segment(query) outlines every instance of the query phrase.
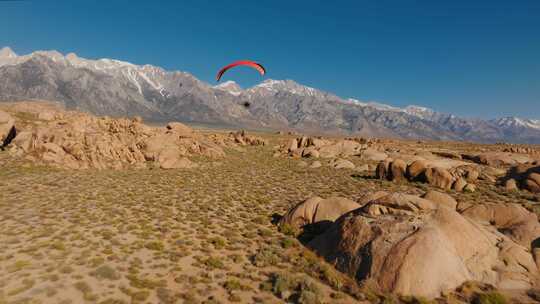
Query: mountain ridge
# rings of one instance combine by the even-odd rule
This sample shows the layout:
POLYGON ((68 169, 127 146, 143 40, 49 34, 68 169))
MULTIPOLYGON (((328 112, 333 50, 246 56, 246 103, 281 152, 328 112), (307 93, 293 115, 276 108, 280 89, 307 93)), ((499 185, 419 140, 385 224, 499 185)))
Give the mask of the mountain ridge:
POLYGON ((303 85, 291 80, 281 80, 267 79, 252 87, 244 89, 231 80, 213 86, 186 72, 170 71, 151 65, 138 65, 123 61, 105 58, 95 60, 78 57, 74 52, 64 55, 56 51, 37 51, 27 55, 19 56, 9 48, 1 48, 0 53, 0 100, 9 100, 16 96, 21 99, 30 98, 61 101, 69 108, 78 109, 99 115, 126 116, 138 115, 151 121, 174 120, 252 128, 282 129, 355 135, 444 140, 462 140, 482 142, 506 141, 520 143, 540 143, 540 120, 504 117, 487 120, 463 118, 450 114, 441 113, 425 107, 412 105, 402 108, 374 102, 366 102, 351 98, 345 99, 334 94, 303 85))

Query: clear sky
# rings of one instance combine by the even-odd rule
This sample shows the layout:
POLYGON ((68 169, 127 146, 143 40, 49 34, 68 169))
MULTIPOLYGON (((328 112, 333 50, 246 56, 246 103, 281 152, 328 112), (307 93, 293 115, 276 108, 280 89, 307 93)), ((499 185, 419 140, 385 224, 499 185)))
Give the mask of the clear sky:
MULTIPOLYGON (((339 96, 378 101, 397 106, 416 104, 463 116, 487 118, 511 115, 540 119, 540 1, 479 0, 427 1, 400 0, 348 1, 294 1, 264 0, 206 1, 202 0, 166 1, 79 0, 63 1, 46 0, 0 1, 0 46, 9 46, 20 54, 42 49, 55 49, 63 53, 75 52, 83 58, 114 58, 141 64, 153 64, 172 70, 186 71, 207 82, 214 83, 215 73, 221 66, 238 59, 252 59, 262 62, 268 70, 267 78, 287 79, 335 93, 339 96)), ((225 76, 223 80, 235 80, 245 87, 258 83, 262 79, 254 70, 240 68, 225 76)))

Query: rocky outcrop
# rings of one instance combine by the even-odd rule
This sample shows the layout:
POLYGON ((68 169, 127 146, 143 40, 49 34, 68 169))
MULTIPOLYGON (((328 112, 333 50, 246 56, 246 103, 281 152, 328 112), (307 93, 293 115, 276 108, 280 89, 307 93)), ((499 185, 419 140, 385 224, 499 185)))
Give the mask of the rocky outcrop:
MULTIPOLYGON (((477 204, 460 211, 461 214, 478 222, 482 222, 488 224, 493 225, 496 229, 510 238, 515 242, 532 251, 533 243, 540 235, 540 224, 536 215, 518 204, 506 204, 484 203, 482 204, 477 204)), ((540 244, 533 246, 540 247, 540 244)))
POLYGON ((446 169, 448 162, 444 162, 442 167, 438 160, 424 160, 418 159, 414 160, 408 165, 402 159, 394 159, 388 158, 378 164, 376 171, 376 178, 381 179, 385 179, 396 182, 400 182, 408 180, 412 182, 425 182, 433 186, 446 190, 453 189, 457 191, 463 191, 465 190, 473 192, 475 189, 473 183, 479 178, 479 172, 475 167, 468 165, 463 165, 459 161, 457 167, 452 167, 446 169))
POLYGON ((309 242, 308 246, 344 272, 360 282, 366 282, 384 292, 430 297, 440 296, 442 292, 453 289, 468 281, 477 281, 493 285, 503 289, 520 289, 525 290, 538 283, 539 274, 538 269, 530 249, 530 240, 540 238, 540 233, 536 227, 532 227, 532 217, 519 208, 511 207, 511 212, 507 210, 467 209, 461 214, 452 208, 456 202, 448 198, 435 193, 426 194, 423 199, 412 195, 393 193, 373 198, 362 207, 344 214, 340 217, 321 234, 309 242), (512 226, 515 230, 506 230, 512 226))
POLYGON ((515 145, 517 146, 511 146, 503 149, 503 152, 517 153, 522 154, 540 154, 540 150, 537 149, 539 148, 535 148, 526 146, 519 146, 515 145))
MULTIPOLYGON (((10 126, 17 125, 17 135, 10 140, 9 152, 35 162, 40 162, 59 167, 77 169, 86 169, 90 168, 103 169, 107 168, 116 169, 131 167, 138 168, 157 166, 164 169, 193 168, 198 166, 188 158, 195 155, 217 158, 225 155, 223 147, 246 145, 262 145, 266 143, 261 139, 248 135, 243 131, 227 135, 206 135, 196 132, 182 123, 172 122, 163 127, 151 127, 143 124, 141 118, 125 119, 116 119, 105 117, 96 117, 88 114, 72 111, 65 111, 49 104, 33 103, 18 103, 4 106, 7 112, 24 114, 19 116, 25 118, 16 121, 8 120, 10 126)), ((0 114, 0 118, 5 117, 12 117, 0 114)))
POLYGON ((263 146, 267 144, 267 141, 259 137, 252 136, 247 134, 248 133, 244 130, 240 130, 242 131, 234 132, 229 133, 229 137, 233 139, 235 143, 239 144, 242 146, 263 146))
POLYGON ((503 182, 505 187, 508 191, 512 191, 517 190, 518 186, 522 189, 527 190, 534 193, 540 193, 540 166, 523 164, 511 168, 508 170, 507 175, 503 178, 503 182))
POLYGON ((332 158, 355 156, 359 156, 364 160, 381 160, 387 157, 385 153, 369 147, 377 141, 371 140, 350 138, 346 139, 334 140, 325 139, 318 137, 311 137, 303 136, 301 137, 289 139, 286 143, 282 144, 279 149, 282 154, 286 154, 293 157, 332 158))

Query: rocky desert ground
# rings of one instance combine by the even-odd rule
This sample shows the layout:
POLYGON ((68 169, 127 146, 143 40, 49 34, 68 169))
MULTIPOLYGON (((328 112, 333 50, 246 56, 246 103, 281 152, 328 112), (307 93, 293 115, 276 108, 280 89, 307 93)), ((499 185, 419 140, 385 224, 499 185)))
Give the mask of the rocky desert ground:
POLYGON ((37 102, 0 103, 0 303, 285 303, 533 303, 540 300, 540 147, 531 145, 484 145, 462 142, 437 142, 368 138, 340 138, 309 136, 286 131, 253 133, 236 130, 197 130, 175 121, 162 127, 150 126, 138 118, 111 118, 64 110, 56 104, 37 102))

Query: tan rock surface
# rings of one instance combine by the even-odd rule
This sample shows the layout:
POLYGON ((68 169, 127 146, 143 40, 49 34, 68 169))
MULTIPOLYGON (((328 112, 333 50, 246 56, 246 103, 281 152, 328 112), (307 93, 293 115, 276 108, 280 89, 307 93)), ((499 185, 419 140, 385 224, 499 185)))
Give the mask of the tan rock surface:
POLYGON ((280 225, 288 225, 297 228, 310 224, 318 223, 324 221, 334 221, 343 214, 361 207, 359 204, 351 200, 341 197, 333 197, 326 199, 319 197, 312 197, 300 203, 289 211, 280 221, 280 225))
POLYGON ((501 288, 528 288, 534 284, 538 277, 538 270, 531 254, 526 248, 516 243, 496 230, 479 224, 440 204, 412 196, 394 193, 372 201, 362 208, 346 214, 340 218, 322 234, 313 240, 308 245, 338 268, 361 281, 371 281, 384 292, 431 297, 439 296, 444 291, 453 289, 467 281, 473 280, 495 285, 501 288))

